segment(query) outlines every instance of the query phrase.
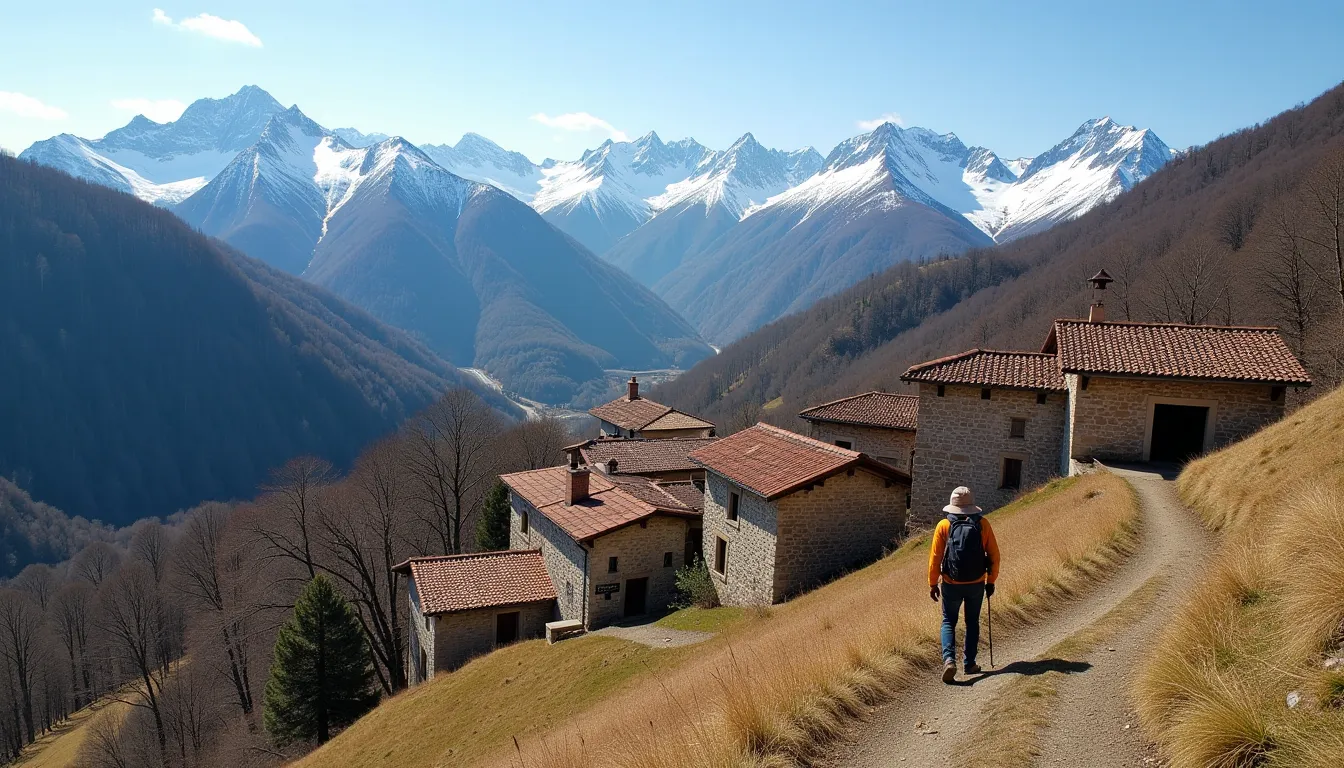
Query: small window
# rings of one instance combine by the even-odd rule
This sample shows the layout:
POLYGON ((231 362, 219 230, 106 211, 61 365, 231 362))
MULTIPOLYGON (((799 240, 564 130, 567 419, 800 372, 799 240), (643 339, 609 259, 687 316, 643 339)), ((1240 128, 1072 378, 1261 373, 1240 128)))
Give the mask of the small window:
POLYGON ((1272 402, 1281 402, 1284 398, 1286 387, 1282 386, 1273 386, 1270 391, 1270 398, 1272 402))
POLYGON ((945 385, 939 384, 936 391, 937 397, 945 397, 945 385))
POLYGON ((609 557, 608 568, 608 573, 616 573, 618 570, 618 557, 614 556, 609 557))
POLYGON ((1026 418, 1010 418, 1010 433, 1009 437, 1015 439, 1024 439, 1026 428, 1026 418))
POLYGON ((1047 403, 1047 393, 1043 392, 1038 392, 1036 395, 1036 403, 1039 405, 1043 405, 1047 403))
POLYGON ((431 617, 427 615, 424 617, 425 627, 426 631, 431 629, 431 617))
POLYGON ((740 499, 740 495, 736 492, 730 492, 728 507, 726 513, 726 519, 730 521, 735 521, 738 519, 740 499))
POLYGON ((1005 489, 1019 489, 1021 485, 1022 468, 1023 462, 1021 458, 1003 458, 1002 474, 1000 488, 1005 489))
POLYGON ((726 573, 727 541, 720 537, 716 537, 716 541, 714 559, 714 570, 721 575, 726 573))
POLYGON ((664 552, 663 567, 668 568, 673 566, 673 552, 664 552))
POLYGON ((520 530, 522 534, 528 534, 530 530, 529 516, 527 512, 525 511, 520 514, 520 530))
POLYGON ((572 582, 566 582, 565 587, 565 594, 568 607, 573 607, 574 603, 574 590, 572 582))
POLYGON ((991 388, 981 388, 981 400, 991 400, 991 388))
POLYGON ((852 442, 843 440, 837 440, 833 442, 837 446, 847 450, 852 449, 852 442))
POLYGON ((1087 390, 1089 383, 1089 376, 1080 376, 1080 386, 1081 390, 1087 390))

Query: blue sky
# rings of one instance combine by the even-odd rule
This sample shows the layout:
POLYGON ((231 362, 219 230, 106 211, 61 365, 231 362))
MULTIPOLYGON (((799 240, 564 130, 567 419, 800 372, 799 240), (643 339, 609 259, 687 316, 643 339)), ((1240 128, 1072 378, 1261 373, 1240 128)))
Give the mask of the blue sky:
POLYGON ((500 1, 365 4, 333 1, 152 0, 148 3, 6 0, 1 11, 7 45, 0 49, 0 146, 13 150, 62 131, 93 138, 126 122, 137 110, 164 117, 198 97, 225 95, 255 83, 325 125, 399 134, 419 143, 455 142, 465 130, 478 132, 534 158, 572 158, 611 135, 637 136, 654 128, 665 140, 690 136, 720 149, 748 130, 769 147, 813 145, 823 152, 883 115, 946 132, 1009 157, 1037 154, 1068 135, 1085 119, 1106 114, 1121 122, 1152 128, 1173 147, 1202 143, 1306 100, 1344 79, 1339 33, 1344 27, 1344 2, 1178 3, 837 2, 519 3, 500 1))

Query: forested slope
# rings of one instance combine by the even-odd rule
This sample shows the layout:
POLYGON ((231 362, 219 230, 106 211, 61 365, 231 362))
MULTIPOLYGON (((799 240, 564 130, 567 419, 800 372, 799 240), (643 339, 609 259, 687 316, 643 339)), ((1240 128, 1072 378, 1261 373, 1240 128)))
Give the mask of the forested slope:
POLYGON ((1084 280, 1102 266, 1118 280, 1106 295, 1109 319, 1278 324, 1321 385, 1338 381, 1344 354, 1344 278, 1344 89, 1343 85, 1261 124, 1188 151, 1112 202, 1039 235, 954 258, 893 267, 801 313, 781 319, 724 348, 720 353, 650 395, 733 430, 762 417, 787 425, 807 405, 870 389, 905 390, 899 377, 910 364, 976 347, 1038 349, 1054 317, 1085 315, 1091 297, 1084 280))
POLYGON ((22 161, 0 156, 0 358, 6 362, 0 412, 0 475, 14 480, 34 497, 74 515, 121 525, 143 516, 166 515, 204 500, 251 496, 270 470, 297 454, 312 453, 346 465, 366 443, 389 431, 459 380, 459 373, 417 343, 321 290, 280 274, 198 234, 174 216, 131 197, 22 161))

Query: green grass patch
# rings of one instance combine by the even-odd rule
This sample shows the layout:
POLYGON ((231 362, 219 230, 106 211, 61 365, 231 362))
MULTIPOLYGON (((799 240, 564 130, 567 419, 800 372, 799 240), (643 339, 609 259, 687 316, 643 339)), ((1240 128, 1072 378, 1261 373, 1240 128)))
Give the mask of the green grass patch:
POLYGON ((655 625, 670 629, 717 633, 734 626, 745 619, 747 614, 743 608, 723 606, 707 609, 692 607, 676 611, 658 620, 655 625))

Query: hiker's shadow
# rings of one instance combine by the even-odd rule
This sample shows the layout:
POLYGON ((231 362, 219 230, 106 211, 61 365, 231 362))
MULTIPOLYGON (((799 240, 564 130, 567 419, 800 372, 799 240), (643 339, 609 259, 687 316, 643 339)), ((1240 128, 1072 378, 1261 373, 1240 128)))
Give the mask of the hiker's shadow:
POLYGON ((1059 672, 1065 674, 1074 674, 1084 672, 1090 669, 1092 665, 1087 662, 1053 658, 1028 661, 1014 661, 1000 668, 988 670, 970 677, 954 681, 953 685, 966 686, 971 686, 982 680, 994 676, 1009 674, 1028 676, 1035 676, 1044 674, 1048 672, 1059 672))

